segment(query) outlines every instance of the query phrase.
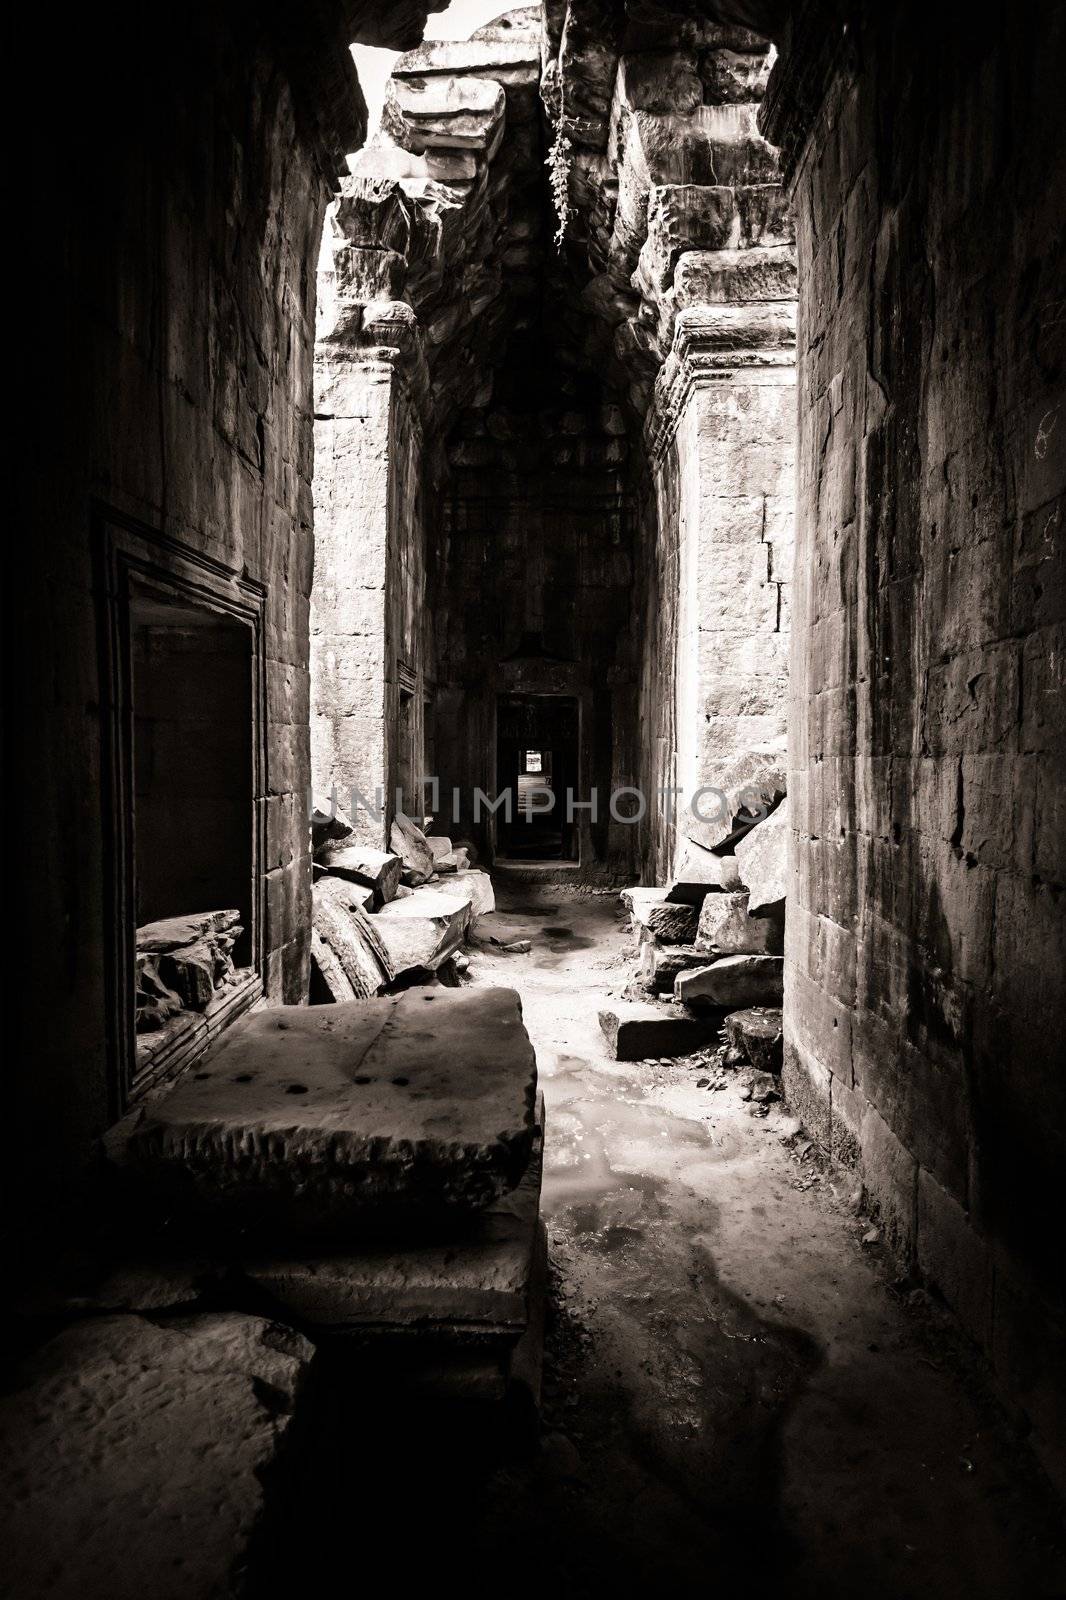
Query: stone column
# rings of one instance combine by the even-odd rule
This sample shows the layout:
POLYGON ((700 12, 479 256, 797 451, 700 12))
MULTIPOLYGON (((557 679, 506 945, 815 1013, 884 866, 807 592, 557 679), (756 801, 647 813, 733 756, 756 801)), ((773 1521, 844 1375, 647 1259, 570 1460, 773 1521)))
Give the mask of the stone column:
MULTIPOLYGON (((691 304, 678 315, 672 352, 659 377, 648 430, 660 506, 672 506, 677 530, 659 530, 665 538, 676 537, 675 772, 675 855, 685 834, 709 846, 722 838, 722 828, 699 823, 690 810, 693 795, 708 786, 724 789, 732 798, 762 767, 784 767, 786 730, 788 601, 792 562, 795 306, 788 294, 794 271, 791 250, 778 251, 774 276, 761 280, 781 298, 725 299, 745 280, 735 258, 760 252, 703 252, 703 280, 712 287, 723 273, 707 269, 708 257, 729 257, 721 300, 691 304)), ((713 798, 700 809, 714 813, 713 798)))
MULTIPOLYGON (((320 278, 322 317, 315 363, 316 397, 314 494, 316 542, 311 614, 311 769, 315 793, 336 792, 338 806, 350 813, 357 841, 379 848, 386 844, 398 775, 399 674, 411 678, 416 714, 412 738, 421 743, 422 667, 416 632, 422 580, 421 476, 422 464, 421 404, 428 387, 416 315, 405 301, 370 297, 393 286, 374 277, 391 271, 387 251, 350 245, 342 232, 326 246, 320 278), (353 791, 368 803, 352 803, 353 791)), ((380 205, 362 195, 339 210, 341 228, 354 215, 363 230, 380 205)))

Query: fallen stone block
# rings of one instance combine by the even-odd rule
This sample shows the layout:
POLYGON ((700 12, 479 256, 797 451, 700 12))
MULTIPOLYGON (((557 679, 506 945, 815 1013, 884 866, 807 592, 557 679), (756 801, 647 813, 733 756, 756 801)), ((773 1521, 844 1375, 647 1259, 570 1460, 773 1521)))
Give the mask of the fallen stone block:
POLYGON ((646 1003, 618 1001, 600 1011, 599 1022, 612 1058, 619 1060, 638 1060, 655 1057, 684 1055, 718 1039, 719 1020, 691 1016, 646 1003))
POLYGON ((732 955, 680 975, 676 981, 675 992, 679 1000, 685 1005, 731 1009, 762 1005, 780 1005, 783 991, 783 958, 763 955, 732 955))
POLYGON ((264 1509, 264 1475, 279 1454, 314 1349, 303 1336, 259 1317, 230 1313, 170 1319, 164 1326, 130 1314, 77 1321, 24 1361, 13 1392, 0 1401, 0 1501, 4 1503, 6 1592, 50 1600, 82 1600, 90 1593, 116 1600, 202 1600, 230 1594, 264 1509))
POLYGON ((386 943, 380 938, 371 919, 359 903, 360 887, 348 885, 344 880, 327 877, 312 886, 312 929, 332 958, 323 961, 324 951, 319 951, 319 968, 333 993, 335 986, 335 974, 338 967, 351 991, 351 996, 346 996, 338 986, 333 998, 368 998, 379 993, 396 978, 397 972, 386 943))
POLYGON ((726 1018, 725 1029, 732 1046, 741 1051, 749 1063, 759 1071, 778 1074, 782 1071, 783 1043, 782 1011, 776 1008, 760 1006, 733 1012, 726 1018))
POLYGON ((737 844, 737 867, 740 878, 749 891, 749 911, 754 914, 781 907, 786 898, 788 883, 788 803, 787 798, 737 844))
POLYGON ((354 831, 350 820, 337 808, 335 796, 320 796, 313 796, 311 815, 312 851, 316 852, 328 842, 341 840, 349 836, 354 831))
POLYGON ((711 889, 730 890, 741 887, 735 857, 731 855, 718 855, 684 836, 679 842, 674 873, 667 887, 666 898, 670 902, 701 906, 705 896, 711 889))
POLYGON ((695 948, 715 956, 738 954, 781 954, 783 949, 783 930, 776 919, 749 916, 747 891, 708 893, 701 906, 695 948))
POLYGON ((163 981, 159 971, 160 956, 150 953, 136 955, 135 1024, 137 1031, 156 1031, 163 1027, 167 1020, 184 1010, 182 998, 163 981))
POLYGON ((159 959, 160 975, 171 990, 179 995, 184 1006, 192 1010, 203 1011, 209 1003, 215 990, 216 951, 203 940, 184 947, 162 953, 159 959))
POLYGON ((683 944, 691 941, 696 931, 697 911, 693 905, 667 901, 667 891, 663 888, 635 888, 625 892, 634 925, 641 933, 656 937, 663 943, 683 944))
POLYGON ((143 925, 136 930, 135 944, 138 952, 164 952, 195 943, 207 935, 224 933, 240 923, 240 910, 217 910, 162 919, 143 925))
POLYGON ((706 965, 707 959, 706 953, 693 946, 678 945, 662 946, 647 939, 641 948, 641 980, 646 988, 656 993, 668 994, 673 992, 676 980, 681 973, 699 966, 706 965))
POLYGON ((423 886, 426 890, 450 899, 468 900, 474 917, 494 912, 495 900, 491 879, 488 873, 477 869, 448 874, 444 882, 432 882, 423 886))
POLYGON ((701 816, 686 819, 686 834, 703 847, 716 849, 721 853, 736 853, 730 842, 741 837, 785 796, 787 779, 784 753, 775 751, 745 751, 715 771, 714 787, 718 792, 704 797, 700 806, 701 816))
POLYGON ((452 841, 447 836, 433 835, 427 835, 426 840, 435 864, 439 864, 440 861, 453 853, 452 841))
POLYGON ((434 870, 433 857, 426 836, 416 824, 402 814, 398 814, 390 828, 390 841, 392 852, 400 857, 403 865, 402 877, 409 886, 416 887, 428 880, 434 870))
POLYGON ((473 916, 471 897, 443 892, 449 885, 425 885, 382 908, 374 917, 374 929, 388 952, 397 980, 416 968, 432 973, 461 946, 473 916))
POLYGON ((133 1113, 107 1138, 112 1159, 189 1225, 260 1229, 266 1235, 328 1240, 356 1236, 370 1227, 395 1230, 486 1206, 518 1184, 531 1156, 535 1129, 536 1061, 513 989, 432 989, 332 1006, 285 1006, 251 1014, 231 1028, 214 1054, 166 1095, 133 1113))
POLYGON ((389 80, 382 116, 382 128, 398 145, 418 152, 433 148, 485 150, 492 154, 502 133, 506 99, 504 88, 494 81, 471 77, 440 75, 389 80))
POLYGON ((403 863, 399 855, 341 841, 322 847, 317 860, 332 874, 373 890, 380 905, 394 898, 400 879, 403 863))

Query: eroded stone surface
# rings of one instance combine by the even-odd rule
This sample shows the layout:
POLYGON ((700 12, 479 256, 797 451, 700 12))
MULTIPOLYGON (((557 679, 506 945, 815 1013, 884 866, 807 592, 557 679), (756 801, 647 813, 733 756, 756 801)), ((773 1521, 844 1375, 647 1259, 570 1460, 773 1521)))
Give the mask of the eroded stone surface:
POLYGON ((263 1507, 262 1471, 275 1459, 313 1353, 311 1343, 291 1330, 257 1317, 228 1313, 154 1323, 133 1315, 106 1316, 75 1323, 24 1362, 13 1390, 0 1403, 0 1498, 3 1508, 6 1579, 12 1594, 78 1600, 90 1592, 118 1600, 210 1600, 239 1592, 243 1560, 263 1507))
POLYGON ((617 1060, 639 1060, 654 1056, 683 1055, 717 1039, 719 1024, 717 1020, 695 1018, 663 1008, 634 1001, 616 1001, 599 1012, 600 1027, 612 1056, 617 1060))
POLYGON ((788 889, 788 803, 787 798, 736 845, 737 872, 749 892, 749 911, 754 914, 779 907, 786 897, 788 889))
POLYGON ((210 1061, 120 1128, 112 1141, 112 1155, 179 1211, 306 1232, 344 1233, 375 1213, 428 1214, 449 1206, 481 1207, 516 1185, 525 1168, 533 1141, 536 1064, 513 990, 432 990, 326 1007, 286 1007, 256 1014, 234 1026, 210 1061))
POLYGON ((543 1104, 538 1108, 538 1130, 527 1168, 517 1186, 442 1238, 373 1246, 354 1254, 254 1260, 244 1263, 243 1272, 276 1303, 281 1312, 311 1326, 387 1331, 401 1328, 464 1340, 476 1328, 482 1337, 515 1338, 525 1329, 529 1314, 529 1298, 536 1254, 542 1172, 543 1104))
POLYGON ((700 910, 698 929, 695 941, 696 948, 716 956, 735 954, 782 954, 782 933, 778 922, 769 918, 752 917, 749 913, 749 897, 746 890, 706 895, 700 910))
POLYGON ((782 1011, 778 1008, 760 1006, 733 1012, 726 1018, 725 1029, 732 1044, 743 1052, 752 1066, 761 1072, 780 1073, 782 1065, 783 1035, 782 1011))
POLYGON ((736 889, 740 883, 735 856, 729 855, 717 855, 684 836, 679 842, 674 872, 667 888, 667 899, 672 902, 700 906, 708 891, 714 889, 736 889))
POLYGON ((679 999, 687 1005, 729 1008, 780 1004, 782 998, 783 958, 763 955, 733 955, 680 975, 675 985, 675 991, 679 999))

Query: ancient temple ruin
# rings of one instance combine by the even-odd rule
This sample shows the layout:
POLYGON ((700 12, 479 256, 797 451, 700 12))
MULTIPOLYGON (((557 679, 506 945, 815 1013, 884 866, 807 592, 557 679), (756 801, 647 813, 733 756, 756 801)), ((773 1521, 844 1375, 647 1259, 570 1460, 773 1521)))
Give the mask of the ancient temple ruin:
POLYGON ((1054 1208, 1066 1145, 1062 531, 1066 172, 1058 130, 1066 15, 1052 0, 974 8, 816 0, 560 0, 500 12, 487 0, 220 4, 161 19, 122 3, 74 20, 19 18, 16 59, 50 66, 18 214, 27 213, 35 314, 15 309, 16 365, 43 393, 16 421, 20 519, 11 542, 8 701, 17 972, 8 998, 10 1357, 0 1408, 0 1518, 14 1597, 332 1594, 338 1583, 450 1590, 495 1574, 517 1594, 694 1591, 710 1582, 823 1596, 1056 1594, 1066 1583, 1062 1521, 1066 1303, 1054 1208))

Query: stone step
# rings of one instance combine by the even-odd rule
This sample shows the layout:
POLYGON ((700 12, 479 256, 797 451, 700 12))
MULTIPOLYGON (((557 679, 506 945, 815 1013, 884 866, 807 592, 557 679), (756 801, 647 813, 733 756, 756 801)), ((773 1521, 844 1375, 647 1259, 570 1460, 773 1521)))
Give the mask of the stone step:
POLYGON ((718 1040, 721 1020, 704 1017, 693 1017, 682 1012, 633 1001, 615 1001, 600 1011, 599 1022, 612 1057, 617 1060, 638 1060, 654 1057, 682 1056, 718 1040))
POLYGON ((432 989, 329 1006, 273 1008, 248 1017, 232 1027, 213 1055, 163 1097, 129 1115, 106 1140, 112 1160, 189 1229, 246 1228, 283 1236, 331 1240, 364 1235, 368 1229, 426 1223, 487 1205, 515 1187, 527 1167, 535 1136, 536 1061, 513 989, 432 989))
POLYGON ((435 1341, 462 1342, 472 1335, 513 1342, 527 1329, 536 1256, 543 1163, 544 1098, 538 1097, 536 1134, 530 1160, 517 1187, 437 1237, 377 1243, 342 1254, 256 1258, 244 1261, 242 1271, 269 1299, 278 1314, 313 1329, 389 1334, 402 1331, 435 1341))
POLYGON ((759 1005, 778 1005, 782 1002, 783 982, 783 958, 763 955, 734 955, 721 958, 711 964, 680 974, 675 985, 675 993, 683 1004, 700 1008, 711 1007, 730 1010, 759 1005))
POLYGON ((646 988, 660 994, 668 994, 673 992, 677 978, 684 972, 696 967, 705 966, 708 960, 706 953, 692 946, 680 945, 662 946, 649 938, 641 948, 640 979, 646 988))

